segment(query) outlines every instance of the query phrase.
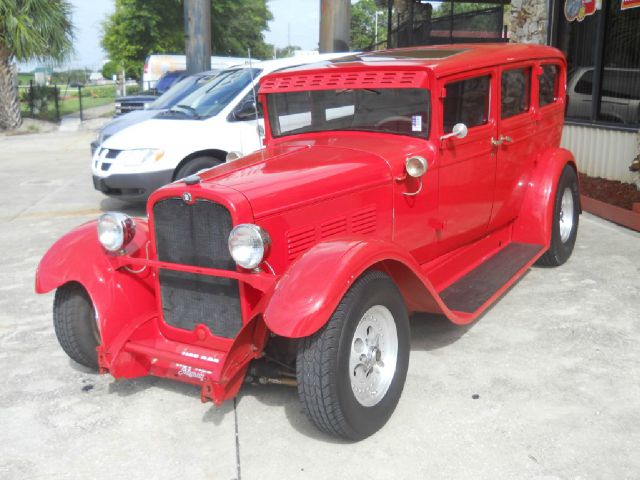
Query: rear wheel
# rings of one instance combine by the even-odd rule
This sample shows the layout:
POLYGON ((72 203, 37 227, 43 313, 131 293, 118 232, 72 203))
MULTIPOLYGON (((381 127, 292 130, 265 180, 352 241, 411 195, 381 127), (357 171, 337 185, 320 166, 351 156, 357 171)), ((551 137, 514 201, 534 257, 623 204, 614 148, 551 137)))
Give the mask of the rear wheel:
POLYGON ((80 364, 93 369, 98 369, 97 353, 96 349, 100 342, 100 337, 94 307, 86 291, 79 283, 69 283, 57 289, 55 295, 53 311, 54 328, 60 345, 70 358, 80 364))
POLYGON ((300 342, 297 358, 297 375, 299 395, 308 416, 317 427, 330 434, 353 440, 359 440, 373 434, 385 424, 395 409, 404 385, 408 366, 409 352, 409 326, 408 315, 400 293, 391 279, 381 272, 372 271, 363 275, 345 295, 329 321, 321 330, 300 342))
POLYGON ((551 241, 549 249, 537 262, 538 265, 547 266, 559 266, 566 262, 571 255, 574 248, 577 235, 579 219, 579 200, 578 181, 575 171, 571 166, 567 165, 564 169, 559 180, 555 197, 554 210, 551 241))
POLYGON ((222 163, 220 159, 212 156, 201 156, 189 160, 180 167, 177 171, 175 175, 175 179, 181 179, 197 173, 202 170, 210 168, 222 163))

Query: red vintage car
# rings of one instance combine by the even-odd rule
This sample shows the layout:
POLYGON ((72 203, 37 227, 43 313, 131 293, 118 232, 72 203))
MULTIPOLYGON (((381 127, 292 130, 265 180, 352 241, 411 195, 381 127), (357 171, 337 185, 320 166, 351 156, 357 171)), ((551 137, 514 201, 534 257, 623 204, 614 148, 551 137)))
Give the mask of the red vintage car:
POLYGON ((534 264, 560 266, 572 254, 578 226, 579 202, 575 158, 559 146, 565 106, 566 64, 560 51, 544 46, 491 44, 426 47, 373 52, 274 73, 261 80, 258 97, 264 113, 264 150, 169 184, 153 193, 147 204, 148 220, 111 212, 73 230, 53 245, 39 264, 35 290, 41 294, 55 289, 54 324, 61 346, 73 360, 121 379, 155 374, 200 386, 201 398, 218 404, 235 396, 245 380, 295 384, 310 420, 327 433, 358 440, 379 430, 392 414, 405 383, 410 351, 409 313, 435 312, 460 325, 474 321, 534 264))

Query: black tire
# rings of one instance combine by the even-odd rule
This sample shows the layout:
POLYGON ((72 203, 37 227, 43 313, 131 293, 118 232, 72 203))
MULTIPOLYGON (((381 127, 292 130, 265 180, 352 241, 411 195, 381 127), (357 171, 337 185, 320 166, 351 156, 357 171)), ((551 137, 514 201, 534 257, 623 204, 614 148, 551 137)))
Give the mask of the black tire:
POLYGON ((181 179, 189 176, 195 174, 201 170, 213 167, 223 162, 216 157, 210 156, 200 156, 189 160, 180 166, 176 172, 175 179, 181 179))
POLYGON ((551 267, 559 266, 565 263, 572 254, 576 240, 579 222, 579 215, 580 211, 578 181, 575 170, 567 164, 564 168, 559 180, 554 202, 554 208, 551 240, 549 249, 540 257, 536 263, 537 265, 551 267), (563 196, 568 189, 571 193, 573 204, 571 229, 569 235, 563 241, 560 225, 563 214, 562 203, 563 196))
POLYGON ((100 337, 95 316, 95 311, 92 303, 85 289, 77 283, 68 283, 56 290, 53 309, 53 317, 55 332, 60 345, 70 358, 82 365, 95 370, 99 369, 96 348, 99 344, 100 337))
POLYGON ((312 336, 302 339, 299 343, 296 366, 299 397, 309 418, 321 430, 329 434, 351 440, 360 440, 378 431, 389 419, 397 404, 404 386, 408 367, 410 344, 410 331, 407 311, 399 291, 393 281, 381 271, 370 271, 359 278, 345 295, 327 324, 312 336), (356 329, 364 313, 374 306, 383 306, 391 313, 395 324, 398 345, 395 371, 384 396, 373 406, 364 406, 356 397, 351 385, 349 360, 356 329))

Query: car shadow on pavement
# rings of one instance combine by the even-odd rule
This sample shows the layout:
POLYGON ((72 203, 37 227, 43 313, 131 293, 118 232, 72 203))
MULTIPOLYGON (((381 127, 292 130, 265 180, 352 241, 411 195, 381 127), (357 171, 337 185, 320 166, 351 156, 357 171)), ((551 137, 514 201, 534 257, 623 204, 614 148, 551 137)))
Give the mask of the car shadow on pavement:
POLYGON ((112 198, 104 198, 100 203, 100 208, 103 212, 112 211, 116 211, 125 213, 132 216, 139 216, 146 217, 146 204, 142 202, 138 203, 134 203, 126 202, 116 199, 112 198))

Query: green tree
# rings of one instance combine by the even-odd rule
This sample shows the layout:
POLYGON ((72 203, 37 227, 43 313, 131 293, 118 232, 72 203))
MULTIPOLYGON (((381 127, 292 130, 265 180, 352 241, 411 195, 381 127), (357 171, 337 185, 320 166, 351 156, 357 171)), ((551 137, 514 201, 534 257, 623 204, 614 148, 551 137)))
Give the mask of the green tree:
POLYGON ((71 6, 66 0, 0 0, 0 129, 16 129, 22 124, 18 94, 15 61, 27 61, 35 59, 61 61, 73 51, 73 26, 71 22, 71 6))
MULTIPOLYGON (((125 67, 127 76, 140 78, 145 59, 149 54, 178 53, 184 52, 184 11, 183 2, 178 0, 116 0, 116 10, 103 24, 102 45, 114 62, 125 67)), ((265 43, 262 32, 267 29, 267 24, 272 17, 265 0, 212 0, 212 55, 246 56, 248 47, 255 58, 266 58, 272 55, 270 47, 265 43)))
POLYGON ((104 64, 101 70, 102 76, 106 79, 110 80, 113 76, 118 74, 119 70, 119 65, 115 62, 110 60, 104 64))
POLYGON ((375 0, 360 0, 356 3, 352 4, 351 15, 350 40, 350 48, 353 50, 370 50, 373 48, 379 48, 376 44, 376 30, 375 26, 377 20, 377 43, 385 42, 387 37, 386 12, 378 7, 375 0), (378 15, 375 14, 378 10, 378 15))

